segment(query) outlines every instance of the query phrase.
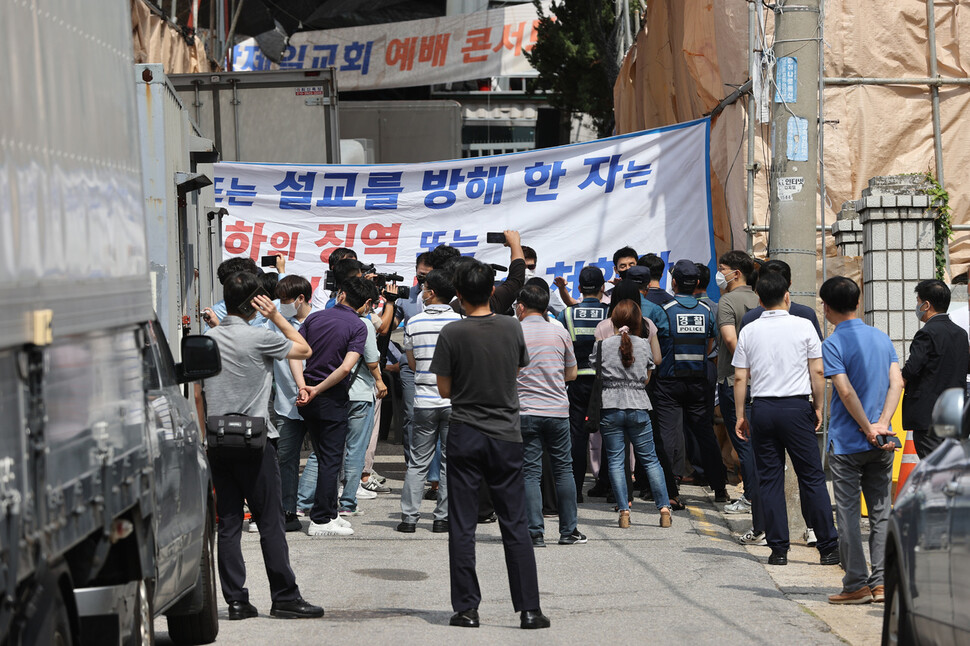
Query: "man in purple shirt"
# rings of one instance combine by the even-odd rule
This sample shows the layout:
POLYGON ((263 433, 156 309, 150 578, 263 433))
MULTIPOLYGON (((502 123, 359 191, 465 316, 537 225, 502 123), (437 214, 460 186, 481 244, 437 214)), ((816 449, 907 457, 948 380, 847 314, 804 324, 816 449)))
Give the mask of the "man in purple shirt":
POLYGON ((301 327, 300 331, 314 352, 304 368, 300 361, 291 361, 290 366, 299 389, 298 402, 318 463, 318 477, 308 532, 310 536, 344 536, 354 534, 349 522, 337 515, 337 483, 342 461, 348 428, 348 391, 351 373, 363 352, 367 335, 365 325, 356 311, 365 304, 372 289, 362 277, 349 278, 338 292, 335 307, 311 313, 301 327))

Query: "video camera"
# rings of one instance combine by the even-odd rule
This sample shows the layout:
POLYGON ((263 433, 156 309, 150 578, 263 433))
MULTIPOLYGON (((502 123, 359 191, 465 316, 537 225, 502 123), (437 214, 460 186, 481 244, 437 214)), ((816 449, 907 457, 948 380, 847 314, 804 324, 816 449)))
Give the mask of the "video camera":
POLYGON ((369 272, 367 267, 363 270, 365 275, 372 275, 371 279, 379 289, 385 292, 385 294, 396 295, 396 298, 408 298, 410 295, 410 288, 405 286, 398 286, 395 291, 389 291, 385 288, 388 282, 399 282, 404 281, 404 277, 395 273, 379 273, 373 271, 374 267, 372 264, 369 272))

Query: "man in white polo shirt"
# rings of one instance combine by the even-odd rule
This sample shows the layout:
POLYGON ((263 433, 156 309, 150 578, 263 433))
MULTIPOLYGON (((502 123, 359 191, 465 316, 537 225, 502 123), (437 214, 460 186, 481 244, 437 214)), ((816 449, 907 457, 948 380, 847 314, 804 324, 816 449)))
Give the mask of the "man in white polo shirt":
POLYGON ((752 439, 754 456, 760 481, 760 492, 765 518, 767 542, 772 551, 767 563, 774 565, 787 565, 787 553, 790 546, 784 489, 785 475, 785 450, 790 457, 804 497, 803 508, 816 534, 821 565, 837 565, 840 561, 838 542, 815 433, 821 423, 821 410, 824 394, 823 362, 821 344, 813 326, 803 319, 789 315, 790 299, 787 280, 779 273, 769 272, 760 277, 756 290, 765 312, 760 318, 741 330, 732 363, 735 368, 735 406, 737 418, 736 433, 743 440, 752 439), (751 435, 744 405, 749 375, 751 379, 751 425, 757 430, 751 435))

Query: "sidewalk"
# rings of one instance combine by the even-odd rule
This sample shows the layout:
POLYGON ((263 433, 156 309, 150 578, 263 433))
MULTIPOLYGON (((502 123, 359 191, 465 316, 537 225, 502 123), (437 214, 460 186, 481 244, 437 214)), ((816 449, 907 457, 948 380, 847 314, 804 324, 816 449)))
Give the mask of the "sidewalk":
MULTIPOLYGON (((767 558, 771 551, 768 547, 744 546, 746 550, 761 562, 780 591, 788 598, 804 607, 809 613, 825 622, 835 634, 854 646, 876 646, 881 643, 881 636, 884 604, 846 605, 828 604, 827 596, 841 591, 843 571, 841 567, 818 565, 818 549, 806 547, 803 536, 792 536, 788 566, 767 566, 767 558)), ((752 527, 750 514, 737 515, 722 513, 723 505, 718 504, 714 506, 720 519, 734 535, 740 535, 752 527)), ((862 518, 862 533, 864 548, 868 559, 868 519, 862 518)), ((740 489, 729 486, 729 492, 734 499, 740 495, 740 489)), ((713 505, 713 494, 708 495, 713 505)))

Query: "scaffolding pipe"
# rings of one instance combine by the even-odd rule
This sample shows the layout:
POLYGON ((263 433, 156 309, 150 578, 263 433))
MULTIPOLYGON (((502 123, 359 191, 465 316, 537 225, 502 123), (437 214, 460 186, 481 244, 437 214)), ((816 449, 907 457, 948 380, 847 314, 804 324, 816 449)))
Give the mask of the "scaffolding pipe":
MULTIPOLYGON (((936 179, 940 186, 945 188, 941 126, 940 116, 939 85, 933 84, 931 88, 932 112, 932 120, 934 139, 935 159, 937 175, 936 179)), ((930 72, 931 78, 939 78, 936 43, 935 0, 927 0, 928 41, 930 72)), ((950 265, 949 240, 944 246, 944 252, 946 265, 945 270, 949 271, 950 265)))
POLYGON ((923 85, 935 87, 948 85, 965 86, 970 86, 970 78, 962 78, 942 77, 938 76, 934 78, 928 77, 830 77, 824 77, 824 84, 834 86, 871 85, 877 86, 884 85, 923 85))
MULTIPOLYGON (((757 165, 754 160, 755 150, 755 121, 756 101, 752 85, 748 93, 747 110, 748 115, 747 150, 746 168, 747 176, 746 242, 746 250, 749 255, 753 253, 753 240, 754 236, 752 231, 754 214, 754 183, 757 171, 757 165)), ((757 21, 755 3, 749 0, 748 7, 749 18, 748 23, 748 61, 749 73, 753 82, 755 71, 755 58, 757 21)))

